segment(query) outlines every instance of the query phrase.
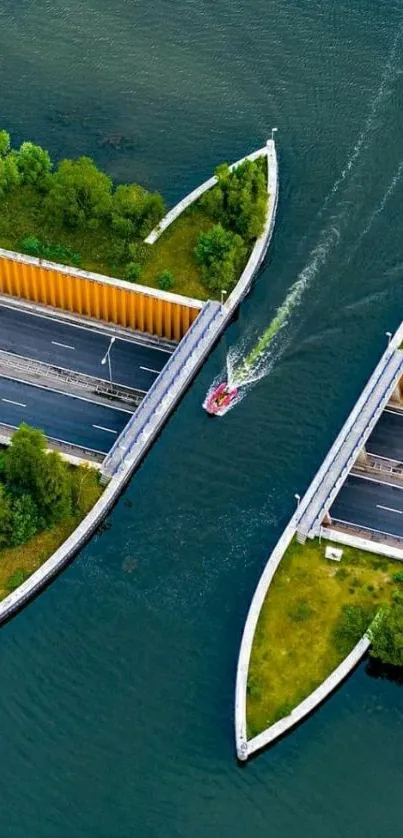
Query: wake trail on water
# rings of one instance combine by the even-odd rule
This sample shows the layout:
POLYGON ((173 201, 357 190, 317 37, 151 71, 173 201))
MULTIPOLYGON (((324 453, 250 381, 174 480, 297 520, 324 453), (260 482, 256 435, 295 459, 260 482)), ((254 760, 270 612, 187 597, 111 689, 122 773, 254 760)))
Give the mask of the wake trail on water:
MULTIPOLYGON (((306 292, 313 284, 320 271, 325 265, 331 253, 338 245, 349 214, 349 205, 341 194, 338 205, 319 234, 319 240, 310 253, 306 264, 299 274, 283 302, 276 311, 268 326, 249 353, 245 354, 247 339, 243 339, 228 350, 226 362, 226 381, 231 389, 236 389, 237 394, 228 407, 228 411, 241 401, 256 382, 268 375, 290 342, 291 337, 286 328, 291 321, 306 292)), ((396 33, 384 67, 378 89, 369 106, 369 112, 363 127, 343 168, 333 185, 317 215, 318 219, 331 212, 330 205, 342 186, 347 188, 351 175, 362 153, 368 145, 369 138, 379 126, 379 111, 391 92, 398 70, 396 63, 400 41, 403 34, 403 22, 396 33)), ((358 241, 357 246, 370 230, 378 215, 380 215, 403 174, 403 161, 402 161, 379 206, 372 214, 358 241)), ((206 398, 208 398, 223 380, 224 372, 213 381, 206 398)))
POLYGON ((374 223, 383 212, 389 199, 391 198, 403 176, 403 161, 401 161, 382 198, 379 204, 370 216, 364 228, 357 239, 346 260, 345 265, 349 264, 360 247, 362 242, 371 230, 374 223))

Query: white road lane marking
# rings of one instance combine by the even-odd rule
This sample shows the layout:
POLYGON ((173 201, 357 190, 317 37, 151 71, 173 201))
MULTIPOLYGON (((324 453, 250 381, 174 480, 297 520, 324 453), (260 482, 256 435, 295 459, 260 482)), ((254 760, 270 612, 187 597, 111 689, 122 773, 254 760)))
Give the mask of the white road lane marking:
POLYGON ((97 425, 98 424, 93 424, 93 427, 100 430, 115 434, 116 436, 118 433, 118 431, 101 426, 97 425))
POLYGON ((144 366, 140 366, 140 369, 148 372, 153 373, 158 375, 161 371, 162 370, 158 370, 158 371, 144 366))
POLYGON ((399 514, 403 514, 402 510, 400 510, 377 504, 377 508, 399 514))
POLYGON ((75 348, 74 346, 65 344, 57 341, 51 341, 52 344, 57 346, 60 347, 72 350, 76 349, 75 348))
POLYGON ((17 401, 11 400, 6 398, 2 398, 2 401, 6 403, 26 408, 26 404, 21 403, 17 401))

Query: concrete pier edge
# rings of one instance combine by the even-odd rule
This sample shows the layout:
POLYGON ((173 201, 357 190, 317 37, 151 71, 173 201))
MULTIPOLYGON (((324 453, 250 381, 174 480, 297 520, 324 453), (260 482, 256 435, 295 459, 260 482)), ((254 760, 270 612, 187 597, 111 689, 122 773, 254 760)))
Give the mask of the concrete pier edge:
MULTIPOLYGON (((187 362, 180 384, 173 396, 165 405, 160 405, 157 417, 155 407, 152 418, 156 419, 151 429, 143 437, 141 453, 120 468, 117 476, 111 478, 101 497, 75 530, 43 565, 13 592, 0 602, 0 625, 6 621, 18 611, 58 574, 63 568, 84 545, 99 526, 112 508, 151 444, 170 415, 231 318, 235 310, 250 289, 253 280, 265 257, 274 229, 278 198, 278 168, 275 142, 271 138, 263 148, 234 163, 234 168, 245 159, 255 159, 260 156, 267 155, 268 167, 268 203, 266 220, 263 232, 255 244, 247 264, 234 290, 221 308, 220 316, 213 319, 209 331, 194 357, 187 362)), ((175 217, 201 194, 198 188, 177 205, 182 207, 175 217)), ((204 312, 204 305, 198 317, 194 322, 177 348, 176 353, 204 312)), ((15 254, 16 258, 29 261, 31 258, 15 254)), ((160 295, 153 289, 149 289, 156 296, 160 295)), ((65 273, 69 272, 68 268, 61 266, 65 273)), ((161 231, 163 220, 157 229, 161 231)), ((171 216, 176 208, 171 209, 171 216)), ((158 379, 164 375, 163 370, 158 379)))
MULTIPOLYGON (((403 321, 390 341, 361 395, 353 408, 330 450, 269 557, 258 583, 249 608, 242 636, 236 674, 235 699, 235 740, 237 757, 241 761, 245 761, 252 755, 277 739, 305 718, 331 694, 353 670, 370 647, 370 641, 365 635, 341 663, 322 683, 318 688, 294 708, 292 712, 254 737, 248 740, 247 734, 246 709, 248 671, 254 635, 261 610, 274 575, 287 549, 297 532, 299 522, 322 476, 324 465, 328 468, 330 453, 338 448, 343 432, 348 432, 352 419, 363 404, 363 398, 384 357, 388 357, 399 348, 403 340, 403 321)), ((330 528, 322 528, 321 536, 326 539, 397 559, 403 561, 403 551, 396 548, 335 531, 330 528)))

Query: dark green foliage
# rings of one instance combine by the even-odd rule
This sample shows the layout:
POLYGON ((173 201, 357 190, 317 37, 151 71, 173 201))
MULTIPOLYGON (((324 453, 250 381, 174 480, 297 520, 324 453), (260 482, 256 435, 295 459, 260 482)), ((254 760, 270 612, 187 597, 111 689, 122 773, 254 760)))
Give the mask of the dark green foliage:
POLYGON ((288 613, 290 619, 294 622, 306 622, 315 613, 314 611, 306 600, 299 600, 295 605, 288 613))
POLYGON ((0 157, 5 157, 9 152, 11 147, 11 143, 10 134, 6 131, 3 128, 0 132, 0 157))
POLYGON ((336 578, 341 581, 345 580, 349 575, 349 571, 344 567, 341 567, 336 570, 335 575, 336 578))
POLYGON ((19 185, 20 181, 20 175, 15 157, 11 153, 4 157, 0 157, 0 197, 3 198, 13 189, 19 185))
POLYGON ((403 666, 403 604, 394 604, 383 610, 373 629, 373 641, 370 654, 375 658, 379 659, 382 663, 397 666, 403 666))
POLYGON ((22 252, 35 257, 61 263, 71 263, 75 265, 79 265, 81 261, 79 254, 75 253, 70 247, 57 244, 52 244, 41 242, 36 236, 28 236, 20 241, 19 246, 22 252))
POLYGON ((38 531, 39 527, 39 519, 37 506, 29 494, 23 494, 14 498, 12 504, 12 532, 11 543, 13 547, 24 543, 38 531))
POLYGON ((89 157, 81 157, 76 160, 63 160, 51 177, 49 185, 49 190, 44 202, 44 209, 48 218, 67 227, 96 229, 101 219, 107 217, 110 213, 112 201, 112 181, 105 173, 101 172, 89 157))
POLYGON ((130 282, 136 282, 141 274, 142 269, 142 265, 137 262, 129 262, 126 266, 124 275, 124 279, 130 282))
POLYGON ((266 167, 267 163, 265 158, 254 162, 246 161, 231 172, 227 164, 223 164, 216 169, 217 185, 202 197, 201 202, 204 211, 213 219, 220 222, 223 226, 240 235, 246 243, 250 243, 260 235, 263 231, 267 207, 266 167))
POLYGON ((403 573, 402 571, 398 571, 392 575, 392 578, 393 582, 401 584, 402 582, 403 584, 403 573))
POLYGON ((164 270, 158 277, 157 282, 158 287, 162 290, 167 291, 171 290, 175 284, 175 278, 172 272, 168 270, 164 270))
POLYGON ((17 495, 29 494, 37 508, 39 516, 47 526, 58 521, 71 513, 71 484, 68 469, 56 452, 45 453, 46 441, 42 432, 22 424, 14 434, 7 455, 5 472, 10 491, 17 495))
POLYGON ((222 290, 228 290, 233 286, 240 272, 246 249, 241 237, 229 230, 224 229, 221 224, 217 224, 206 232, 200 235, 195 251, 195 259, 200 266, 205 286, 216 293, 222 290))
POLYGON ((136 183, 118 186, 113 196, 111 211, 112 225, 116 233, 121 237, 129 239, 135 237, 144 238, 155 226, 165 213, 165 206, 162 197, 159 193, 150 193, 136 183))
POLYGON ((11 500, 4 486, 0 482, 0 547, 3 547, 9 544, 11 538, 13 526, 11 500))
POLYGON ((38 145, 31 142, 24 142, 21 146, 16 156, 16 160, 22 184, 32 184, 44 188, 49 185, 48 176, 50 173, 52 165, 49 153, 38 145))
POLYGON ((13 572, 8 579, 7 584, 7 588, 9 592, 13 591, 17 588, 28 578, 29 574, 22 569, 18 569, 13 572))
POLYGON ((349 605, 343 605, 339 618, 334 630, 333 637, 336 648, 342 655, 347 655, 365 633, 369 627, 375 614, 375 610, 372 606, 349 605))

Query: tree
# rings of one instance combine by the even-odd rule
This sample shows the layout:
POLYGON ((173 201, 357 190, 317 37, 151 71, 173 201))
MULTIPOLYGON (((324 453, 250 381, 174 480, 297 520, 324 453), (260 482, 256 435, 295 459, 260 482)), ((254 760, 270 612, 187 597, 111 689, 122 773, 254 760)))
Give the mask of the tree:
POLYGON ((13 435, 7 454, 5 469, 6 480, 12 492, 19 494, 27 493, 35 495, 41 463, 46 454, 46 438, 42 432, 22 423, 19 428, 13 435))
POLYGON ((266 215, 268 197, 267 193, 265 169, 267 159, 263 158, 252 162, 247 160, 231 171, 227 164, 221 164, 216 170, 217 184, 201 198, 201 205, 206 213, 213 219, 220 222, 223 226, 240 235, 246 242, 250 243, 262 233, 266 215))
POLYGON ((0 198, 4 197, 14 188, 20 184, 20 176, 15 156, 13 153, 4 157, 0 157, 0 198))
POLYGON ((389 607, 384 609, 376 623, 372 633, 373 637, 372 647, 370 653, 373 657, 379 659, 382 663, 397 666, 403 666, 403 604, 394 604, 389 607))
POLYGON ((340 615, 335 627, 333 634, 334 643, 338 652, 344 655, 348 654, 368 629, 375 615, 375 609, 372 605, 367 606, 357 605, 343 605, 340 615))
POLYGON ((14 498, 12 505, 12 530, 11 545, 16 546, 24 543, 36 533, 39 528, 38 509, 30 494, 24 494, 14 498))
POLYGON ((16 160, 22 183, 27 184, 34 184, 38 186, 44 185, 51 170, 52 165, 49 153, 38 145, 31 142, 24 142, 19 149, 16 160))
POLYGON ((125 184, 117 187, 113 196, 112 205, 112 226, 118 234, 124 238, 145 237, 158 222, 165 213, 165 205, 161 195, 157 193, 150 193, 142 187, 136 184, 125 184))
POLYGON ((10 134, 6 130, 2 129, 0 132, 0 157, 5 157, 9 153, 11 145, 10 134))
POLYGON ((4 547, 9 545, 11 541, 12 531, 13 530, 12 515, 11 500, 5 489, 4 485, 0 484, 0 547, 4 547))
POLYGON ((16 495, 30 495, 38 510, 39 517, 47 526, 70 514, 71 510, 71 482, 68 469, 56 452, 46 453, 46 439, 43 433, 26 425, 22 425, 13 435, 11 444, 7 453, 6 466, 6 478, 12 492, 16 495))
POLYGON ((49 190, 44 203, 45 210, 50 220, 55 219, 57 223, 63 223, 71 227, 86 228, 84 227, 96 228, 100 220, 109 214, 111 207, 112 180, 104 173, 99 170, 91 159, 87 157, 82 157, 77 160, 63 160, 50 178, 49 190))
POLYGON ((204 283, 211 291, 218 292, 222 289, 228 290, 234 285, 240 272, 245 253, 245 247, 241 237, 229 230, 225 230, 220 223, 200 235, 195 251, 196 262, 200 265, 204 283))

